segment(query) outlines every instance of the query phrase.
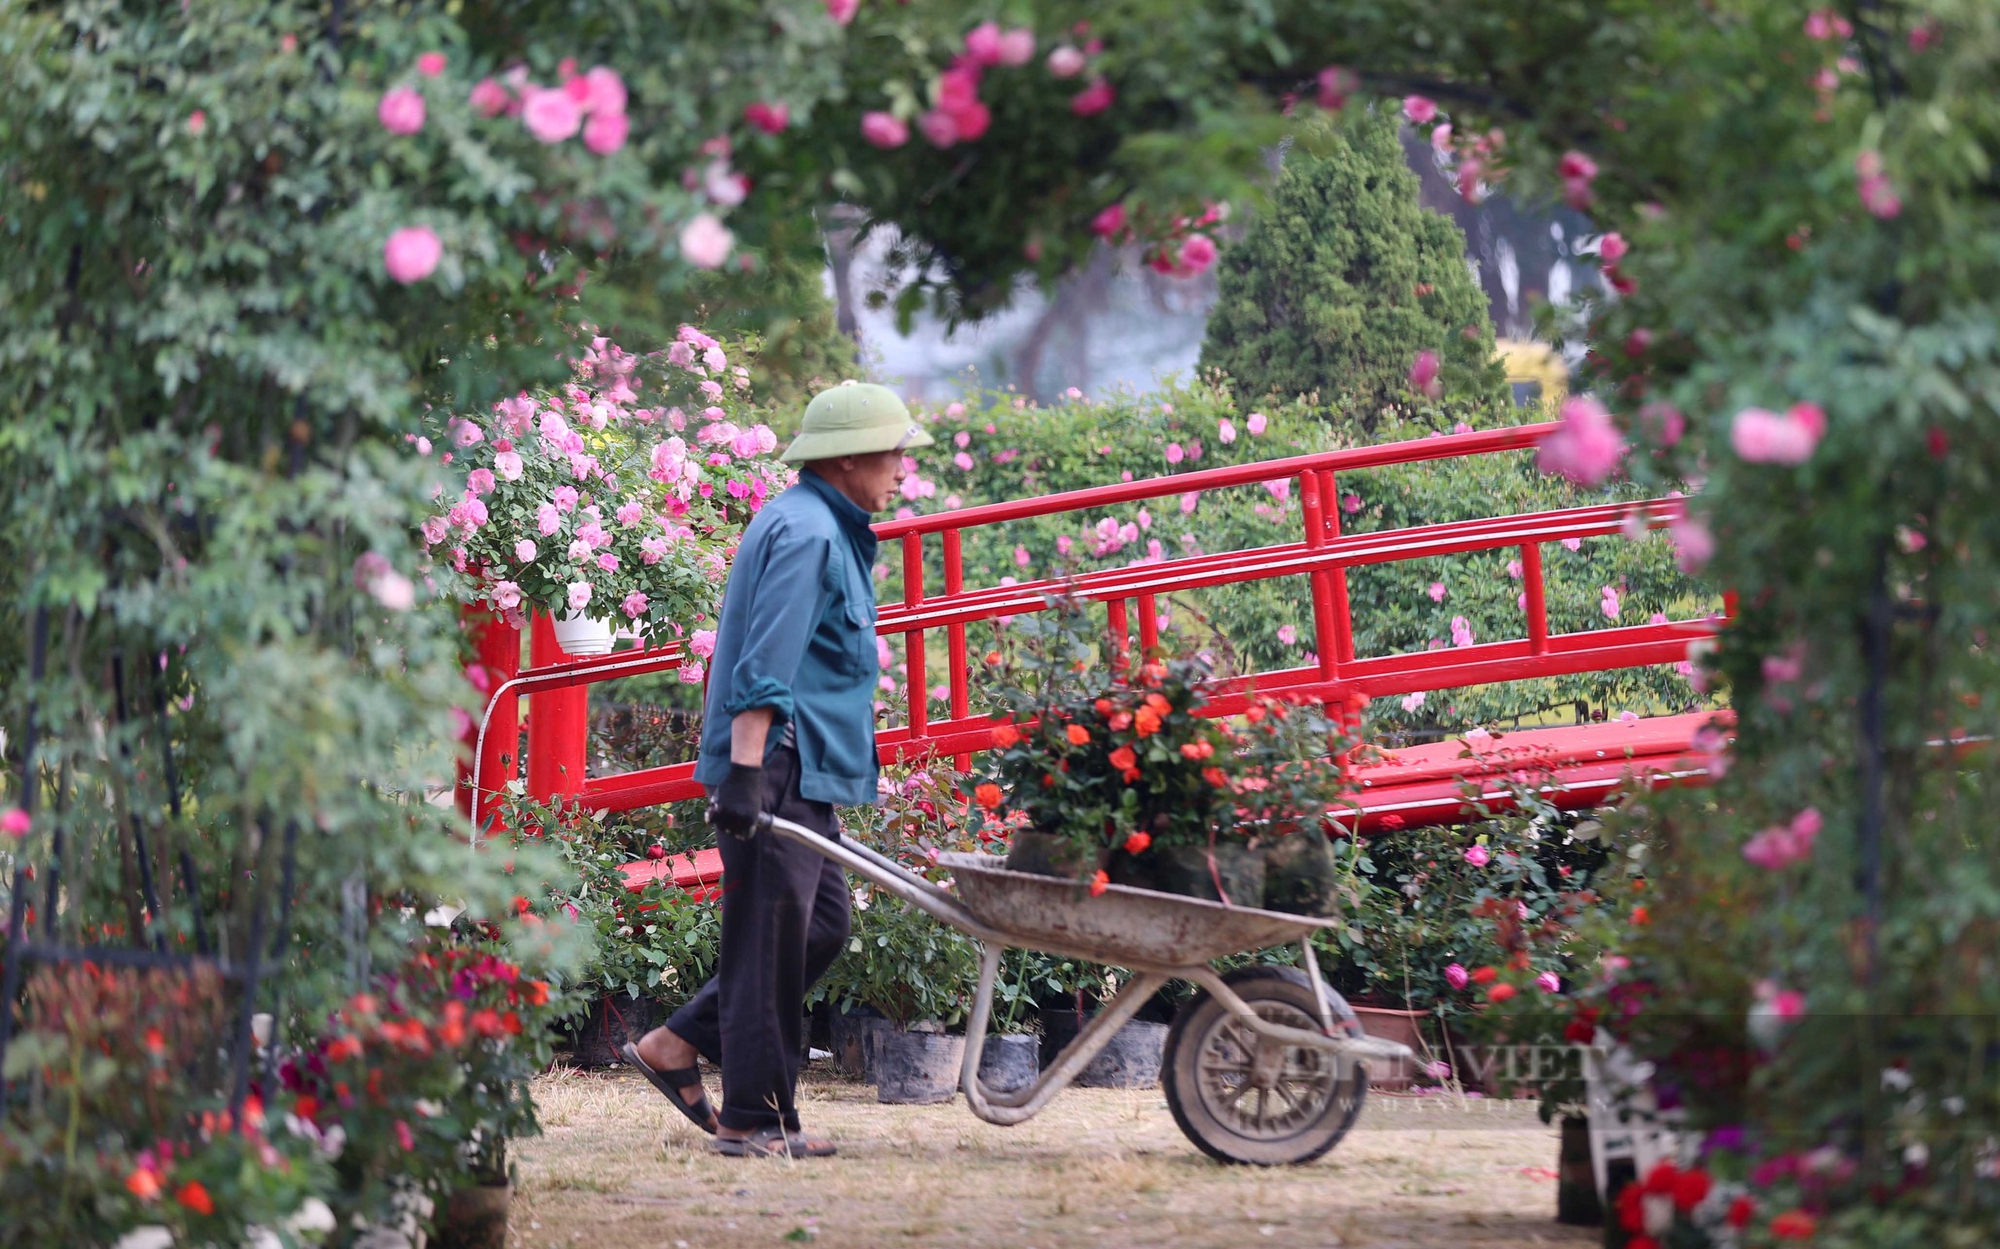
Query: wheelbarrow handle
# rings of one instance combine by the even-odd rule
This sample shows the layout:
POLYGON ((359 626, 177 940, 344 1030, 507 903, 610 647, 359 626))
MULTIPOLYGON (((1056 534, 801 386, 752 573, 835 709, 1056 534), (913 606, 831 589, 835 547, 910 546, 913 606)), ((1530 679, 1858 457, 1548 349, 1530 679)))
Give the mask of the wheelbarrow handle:
POLYGON ((1004 936, 980 923, 947 891, 891 859, 853 840, 830 838, 797 823, 764 812, 756 824, 761 834, 779 836, 819 853, 914 906, 939 921, 990 944, 1006 945, 1004 936))

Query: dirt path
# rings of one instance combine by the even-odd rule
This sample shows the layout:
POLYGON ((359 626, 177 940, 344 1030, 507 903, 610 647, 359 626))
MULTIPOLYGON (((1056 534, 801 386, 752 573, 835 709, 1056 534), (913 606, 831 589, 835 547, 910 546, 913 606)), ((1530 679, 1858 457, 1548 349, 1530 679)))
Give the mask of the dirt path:
POLYGON ((522 1186, 514 1204, 512 1243, 526 1249, 692 1249, 806 1242, 844 1249, 971 1247, 977 1249, 1275 1246, 1490 1249, 1593 1245, 1595 1235, 1553 1223, 1556 1136, 1536 1120, 1530 1104, 1371 1098, 1360 1124, 1326 1159, 1298 1169, 1227 1168, 1210 1163, 1181 1138, 1158 1091, 1070 1090, 1038 1118, 1011 1130, 979 1123, 959 1102, 931 1107, 882 1107, 867 1086, 816 1080, 802 1090, 805 1121, 840 1144, 838 1159, 799 1162, 730 1160, 707 1153, 705 1139, 638 1078, 616 1071, 605 1074, 563 1073, 538 1080, 535 1093, 547 1134, 517 1146, 522 1186))

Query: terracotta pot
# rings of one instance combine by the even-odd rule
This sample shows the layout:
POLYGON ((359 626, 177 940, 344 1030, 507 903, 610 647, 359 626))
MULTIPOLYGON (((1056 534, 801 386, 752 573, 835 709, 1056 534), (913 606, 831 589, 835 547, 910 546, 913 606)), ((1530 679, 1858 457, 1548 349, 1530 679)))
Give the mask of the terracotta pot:
MULTIPOLYGON (((1405 1044, 1420 1055, 1424 1052, 1419 1022, 1428 1016, 1425 1012, 1359 1005, 1352 1005, 1353 1010, 1367 1035, 1405 1044)), ((1369 1084, 1371 1088, 1386 1092, 1406 1091, 1413 1083, 1415 1072, 1414 1063, 1399 1060, 1395 1062, 1370 1062, 1369 1067, 1369 1084)))
POLYGON ((468 1186, 454 1191, 446 1203, 435 1230, 427 1242, 431 1249, 506 1249, 511 1192, 511 1186, 504 1183, 468 1186))

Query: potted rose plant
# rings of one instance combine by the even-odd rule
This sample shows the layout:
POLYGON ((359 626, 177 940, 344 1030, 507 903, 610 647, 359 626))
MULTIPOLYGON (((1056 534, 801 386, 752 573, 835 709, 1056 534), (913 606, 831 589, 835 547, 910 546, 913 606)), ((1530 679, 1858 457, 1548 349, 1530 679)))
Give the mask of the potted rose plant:
POLYGON ((1334 871, 1324 820, 1341 789, 1340 769, 1332 759, 1349 744, 1316 703, 1253 698, 1240 716, 1225 720, 1203 715, 1211 672, 1198 660, 1147 659, 1131 676, 1099 685, 1077 671, 1076 613, 1060 605, 1048 622, 1027 625, 1039 640, 1003 678, 1001 700, 1008 717, 994 728, 988 780, 974 788, 976 800, 993 816, 1016 826, 1007 856, 1010 869, 1080 878, 1097 894, 1116 882, 1244 905, 1323 913, 1331 909, 1334 871))
MULTIPOLYGON (((446 414, 437 423, 440 461, 455 473, 453 488, 439 487, 438 508, 421 526, 445 589, 467 604, 480 603, 518 625, 531 608, 555 617, 560 642, 573 655, 609 652, 616 630, 682 636, 713 611, 736 535, 768 497, 790 484, 791 472, 771 457, 778 441, 750 401, 748 372, 713 339, 688 325, 668 350, 638 358, 599 337, 577 362, 571 383, 551 391, 521 394, 496 404, 490 415, 446 414)), ((419 453, 430 455, 436 444, 415 434, 409 436, 419 453)), ((700 665, 691 658, 686 678, 699 681, 700 665)))

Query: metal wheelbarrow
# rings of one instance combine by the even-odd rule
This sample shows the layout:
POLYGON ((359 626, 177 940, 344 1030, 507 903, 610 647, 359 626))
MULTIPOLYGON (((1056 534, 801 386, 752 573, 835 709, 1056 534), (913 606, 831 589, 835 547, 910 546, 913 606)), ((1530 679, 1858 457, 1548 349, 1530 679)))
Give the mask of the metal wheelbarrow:
POLYGON ((1222 1162, 1270 1165, 1305 1163, 1326 1153, 1348 1131, 1361 1109, 1367 1085, 1367 1060, 1390 1062, 1414 1058, 1408 1046, 1365 1035, 1349 1005, 1321 979, 1310 936, 1338 921, 1247 908, 1119 885, 1093 897, 1079 881, 1007 871, 993 855, 942 853, 937 861, 953 873, 954 893, 851 840, 833 841, 797 824, 766 815, 768 832, 807 846, 981 943, 981 975, 971 1015, 960 1088, 975 1116, 1007 1127, 1032 1117, 1076 1078, 1141 1006, 1171 979, 1191 980, 1200 991, 1180 1008, 1168 1034, 1160 1075, 1166 1100, 1178 1126, 1195 1146, 1222 1162), (1129 968, 1135 974, 1029 1087, 1010 1094, 987 1089, 978 1074, 1001 956, 1010 946, 1129 968), (1208 964, 1219 957, 1294 943, 1301 946, 1303 969, 1261 964, 1219 976, 1208 964))

